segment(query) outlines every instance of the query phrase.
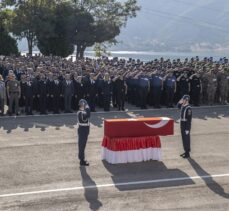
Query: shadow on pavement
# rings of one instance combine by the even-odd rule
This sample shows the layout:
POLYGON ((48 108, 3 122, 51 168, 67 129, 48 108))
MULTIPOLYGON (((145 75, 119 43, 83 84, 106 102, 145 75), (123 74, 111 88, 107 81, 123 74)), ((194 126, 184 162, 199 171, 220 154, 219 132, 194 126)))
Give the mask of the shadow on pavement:
MULTIPOLYGON (((202 178, 206 184, 207 187, 213 192, 224 198, 229 199, 229 193, 225 193, 224 189, 215 181, 213 181, 215 180, 211 177, 207 178, 202 178)), ((188 160, 193 168, 200 177, 203 176, 210 176, 210 174, 203 169, 195 160, 190 158, 189 160, 188 158, 188 160)))
POLYGON ((96 188, 96 184, 93 180, 88 174, 85 167, 80 167, 80 171, 82 179, 82 183, 83 187, 89 186, 93 186, 93 188, 84 188, 84 194, 85 198, 88 202, 91 210, 99 210, 100 207, 102 207, 102 203, 98 200, 98 189, 96 188))
MULTIPOLYGON (((30 129, 35 128, 40 129, 40 131, 45 132, 48 127, 55 127, 56 130, 60 130, 64 126, 68 128, 73 129, 76 124, 76 113, 64 115, 46 116, 35 116, 2 118, 0 116, 0 127, 7 132, 5 133, 10 133, 18 128, 24 129, 24 132, 28 132, 30 129)), ((122 118, 143 117, 141 116, 148 117, 157 117, 164 116, 172 118, 176 121, 179 119, 180 114, 178 109, 163 109, 159 110, 143 110, 122 112, 92 113, 90 121, 95 126, 102 129, 104 119, 122 118)), ((214 118, 219 119, 223 117, 229 117, 229 111, 228 107, 222 107, 204 108, 199 108, 193 109, 193 118, 201 119, 206 120, 209 118, 214 118)))
MULTIPOLYGON (((165 166, 163 162, 153 161, 143 162, 139 163, 119 164, 114 165, 110 164, 103 160, 104 167, 111 173, 111 177, 114 183, 114 184, 121 183, 125 183, 143 181, 160 180, 164 180, 176 178, 188 178, 189 176, 181 170, 177 169, 169 169, 165 166)), ((190 179, 183 179, 185 180, 169 181, 160 181, 153 183, 142 184, 126 185, 116 185, 116 188, 121 191, 125 191, 142 189, 146 189, 166 187, 191 185, 195 183, 190 179)))
MULTIPOLYGON (((20 117, 16 118, 12 117, 8 118, 2 118, 2 120, 0 116, 0 128, 1 128, 7 132, 5 133, 10 133, 18 128, 21 128, 26 132, 33 128, 40 129, 41 132, 45 132, 47 128, 52 127, 53 127, 57 130, 59 130, 64 126, 73 130, 77 123, 76 114, 71 114, 73 115, 69 115, 41 116, 36 116, 20 117)), ((104 119, 123 118, 131 118, 127 113, 123 112, 117 113, 119 112, 115 113, 102 113, 104 114, 96 113, 92 113, 90 121, 92 125, 93 125, 99 128, 102 128, 104 119)))

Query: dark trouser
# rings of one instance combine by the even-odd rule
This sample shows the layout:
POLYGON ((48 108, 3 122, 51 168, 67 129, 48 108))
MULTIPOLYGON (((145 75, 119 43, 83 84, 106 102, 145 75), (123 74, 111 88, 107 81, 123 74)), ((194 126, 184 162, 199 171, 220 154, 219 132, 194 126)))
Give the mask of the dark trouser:
POLYGON ((104 96, 104 111, 110 111, 110 95, 106 95, 104 94, 103 98, 104 96))
POLYGON ((160 106, 161 96, 161 91, 162 93, 161 87, 154 87, 152 88, 153 96, 153 100, 154 106, 159 107, 160 106))
POLYGON ((62 95, 60 98, 60 108, 63 112, 64 110, 64 97, 62 95))
POLYGON ((89 126, 79 126, 78 131, 78 157, 80 161, 84 161, 85 159, 85 148, 86 146, 89 133, 89 126))
POLYGON ((147 105, 147 103, 148 89, 146 88, 140 88, 140 103, 141 109, 146 109, 147 105))
POLYGON ((19 110, 19 93, 10 93, 9 100, 9 113, 12 114, 13 110, 13 103, 15 103, 15 113, 17 114, 19 110))
POLYGON ((199 105, 200 97, 200 90, 198 89, 193 89, 191 92, 191 99, 192 105, 193 103, 196 107, 197 106, 199 105))
POLYGON ((102 91, 100 88, 98 91, 98 105, 101 109, 103 106, 103 96, 102 91))
POLYGON ((72 110, 76 111, 78 107, 78 106, 77 102, 78 104, 77 100, 77 96, 73 96, 72 99, 72 106, 71 104, 72 110))
POLYGON ((89 104, 89 106, 92 112, 96 111, 95 110, 96 99, 96 95, 90 95, 88 100, 89 104))
POLYGON ((4 114, 4 98, 2 97, 0 97, 0 107, 1 113, 0 114, 4 114))
POLYGON ((53 112, 55 113, 59 113, 60 107, 60 96, 58 96, 54 95, 53 100, 53 112))
POLYGON ((25 110, 26 114, 32 114, 33 102, 33 96, 27 96, 25 99, 25 110))
POLYGON ((122 109, 124 109, 125 99, 125 94, 123 93, 118 93, 117 98, 117 102, 119 110, 122 109))
POLYGON ((191 151, 190 146, 190 132, 189 130, 189 134, 186 135, 185 130, 186 130, 185 125, 186 122, 182 122, 181 120, 181 126, 180 124, 181 128, 181 134, 182 138, 183 146, 185 152, 188 153, 191 151))
POLYGON ((116 107, 117 107, 118 102, 117 101, 117 93, 118 95, 117 90, 113 90, 112 101, 113 106, 116 107))
POLYGON ((33 100, 33 109, 37 111, 40 111, 39 98, 37 96, 36 94, 33 100))
POLYGON ((174 101, 174 88, 172 87, 166 87, 166 102, 167 106, 172 106, 174 101))
POLYGON ((65 95, 64 98, 64 102, 65 112, 71 112, 71 106, 72 98, 71 94, 69 95, 65 95))
POLYGON ((42 114, 46 114, 46 108, 47 110, 46 105, 46 95, 40 95, 39 99, 40 113, 42 114))
POLYGON ((47 105, 48 111, 53 111, 53 99, 50 95, 47 99, 47 105))

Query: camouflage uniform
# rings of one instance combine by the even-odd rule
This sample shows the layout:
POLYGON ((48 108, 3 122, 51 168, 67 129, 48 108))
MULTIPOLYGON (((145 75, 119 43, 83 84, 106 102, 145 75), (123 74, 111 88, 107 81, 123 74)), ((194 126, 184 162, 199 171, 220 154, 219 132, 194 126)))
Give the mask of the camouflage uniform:
POLYGON ((13 105, 15 102, 15 113, 18 114, 19 112, 19 99, 21 92, 20 86, 20 82, 16 80, 9 80, 7 84, 7 91, 9 98, 9 114, 12 114, 13 110, 13 105))
POLYGON ((200 97, 200 100, 201 104, 207 104, 208 102, 208 92, 207 94, 208 86, 208 80, 206 76, 206 73, 202 73, 201 75, 202 87, 202 93, 200 97))
POLYGON ((215 95, 217 88, 217 78, 215 74, 210 72, 206 74, 206 78, 208 83, 207 88, 207 93, 208 105, 213 105, 215 97, 215 95))
POLYGON ((220 100, 221 104, 226 104, 228 95, 228 78, 227 78, 229 75, 229 74, 224 71, 222 71, 218 73, 219 82, 220 96, 220 100))

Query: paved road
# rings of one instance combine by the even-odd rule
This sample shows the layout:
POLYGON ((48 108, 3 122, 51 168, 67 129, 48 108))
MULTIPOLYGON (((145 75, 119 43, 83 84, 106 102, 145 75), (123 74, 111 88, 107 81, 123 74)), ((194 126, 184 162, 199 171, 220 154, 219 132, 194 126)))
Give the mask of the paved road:
POLYGON ((77 210, 173 210, 229 210, 229 107, 214 107, 212 108, 198 108, 193 110, 194 115, 192 133, 192 159, 188 160, 181 159, 179 155, 182 151, 181 139, 179 132, 179 125, 175 123, 175 135, 170 137, 162 137, 163 162, 154 161, 124 165, 110 165, 100 160, 100 147, 103 134, 103 118, 110 118, 148 116, 165 116, 172 117, 177 120, 179 113, 176 109, 166 110, 153 110, 105 113, 96 113, 92 115, 92 127, 86 152, 87 158, 91 165, 87 168, 79 168, 77 156, 75 115, 23 117, 16 118, 12 117, 0 119, 0 210, 24 210, 28 211, 39 210, 55 211, 62 210, 66 211, 77 210))

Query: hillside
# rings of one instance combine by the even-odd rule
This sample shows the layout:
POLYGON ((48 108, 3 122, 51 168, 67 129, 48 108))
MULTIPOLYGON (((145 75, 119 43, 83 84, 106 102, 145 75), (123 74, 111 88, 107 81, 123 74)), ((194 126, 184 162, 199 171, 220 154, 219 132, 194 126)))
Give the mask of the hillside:
MULTIPOLYGON (((116 46, 112 47, 112 50, 141 51, 179 51, 181 52, 214 50, 221 51, 229 49, 229 0, 192 0, 194 1, 186 0, 139 0, 139 4, 142 8, 137 17, 129 20, 126 27, 122 29, 121 35, 117 38, 120 43, 116 46)), ((26 42, 20 42, 19 46, 21 50, 27 49, 26 42)))

